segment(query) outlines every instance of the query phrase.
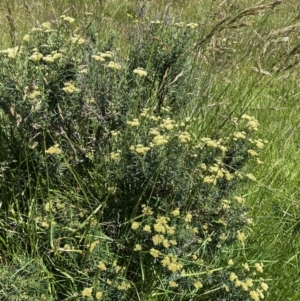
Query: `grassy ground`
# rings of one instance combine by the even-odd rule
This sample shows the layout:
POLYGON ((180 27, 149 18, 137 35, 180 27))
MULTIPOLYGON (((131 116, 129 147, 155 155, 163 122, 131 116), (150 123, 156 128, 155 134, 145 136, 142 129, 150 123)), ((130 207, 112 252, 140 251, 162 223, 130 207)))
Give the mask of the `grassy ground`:
POLYGON ((214 62, 207 66, 202 64, 198 73, 200 80, 194 78, 196 90, 194 95, 189 95, 189 109, 193 111, 195 117, 200 117, 204 119, 193 131, 217 132, 218 127, 226 127, 229 120, 244 113, 257 117, 260 124, 260 138, 269 141, 259 158, 265 163, 259 167, 253 166, 258 182, 243 188, 251 209, 250 213, 256 224, 249 232, 246 247, 240 251, 240 262, 245 258, 252 258, 265 264, 265 277, 268 281, 270 289, 266 300, 273 301, 287 300, 296 301, 300 299, 300 253, 300 217, 299 184, 300 171, 298 162, 300 138, 299 95, 299 59, 300 5, 298 1, 279 1, 272 3, 265 1, 197 1, 75 1, 57 1, 0 1, 0 35, 2 48, 18 45, 18 41, 31 27, 48 20, 58 19, 62 13, 78 19, 86 12, 92 12, 98 21, 98 35, 108 37, 113 34, 117 36, 118 47, 125 53, 129 46, 126 37, 131 25, 125 13, 129 13, 133 19, 139 19, 141 14, 149 14, 154 20, 160 11, 165 11, 165 18, 178 21, 195 22, 199 24, 199 43, 207 43, 206 52, 202 53, 200 48, 194 47, 193 68, 198 68, 203 61, 214 62))

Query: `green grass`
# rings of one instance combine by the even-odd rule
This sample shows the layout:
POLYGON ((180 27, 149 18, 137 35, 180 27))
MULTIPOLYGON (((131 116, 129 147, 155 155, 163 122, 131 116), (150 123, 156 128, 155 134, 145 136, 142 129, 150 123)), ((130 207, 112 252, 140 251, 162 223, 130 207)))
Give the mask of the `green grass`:
POLYGON ((249 252, 255 256, 263 257, 270 261, 268 269, 268 275, 274 282, 274 289, 270 293, 270 300, 278 300, 282 299, 295 300, 299 299, 299 281, 298 277, 299 271, 299 198, 298 185, 299 171, 297 167, 297 159, 299 152, 298 146, 299 140, 299 128, 298 119, 299 105, 296 99, 298 81, 295 74, 291 74, 288 78, 282 79, 273 86, 271 91, 267 91, 273 98, 265 98, 257 112, 259 120, 266 120, 266 123, 262 122, 264 129, 265 136, 270 142, 265 150, 265 156, 261 159, 266 162, 259 174, 261 185, 250 191, 253 209, 253 215, 257 220, 257 224, 251 236, 249 252))
MULTIPOLYGON (((235 264, 239 265, 245 261, 265 263, 263 277, 270 286, 265 300, 272 301, 286 300, 297 301, 300 296, 299 266, 300 238, 300 217, 299 184, 300 171, 298 164, 300 136, 299 97, 299 14, 299 1, 284 1, 273 9, 267 7, 268 1, 200 1, 148 1, 105 1, 46 1, 8 1, 0 4, 1 44, 3 49, 18 45, 30 28, 49 20, 58 20, 61 14, 69 15, 80 21, 86 12, 92 12, 96 21, 91 29, 98 34, 97 39, 108 42, 113 39, 118 52, 125 56, 134 46, 130 36, 134 32, 142 39, 144 31, 142 24, 134 25, 133 19, 141 20, 143 11, 152 21, 162 17, 168 22, 194 22, 199 24, 194 42, 186 53, 188 60, 175 71, 188 70, 180 76, 184 79, 183 92, 188 90, 187 96, 174 88, 181 98, 181 105, 176 117, 192 116, 198 120, 191 127, 194 137, 206 136, 217 138, 224 137, 234 129, 235 119, 244 114, 252 115, 260 122, 258 138, 269 141, 260 153, 260 158, 265 164, 248 163, 247 167, 257 177, 257 182, 243 183, 235 189, 245 196, 249 207, 249 214, 254 220, 254 226, 246 230, 248 237, 243 248, 237 244, 223 251, 223 257, 215 259, 215 266, 222 265, 230 256, 235 256, 235 264), (132 14, 131 19, 126 13, 132 14)), ((55 295, 56 283, 53 276, 66 260, 63 256, 55 263, 57 270, 49 271, 40 259, 53 260, 50 251, 40 254, 40 250, 46 250, 37 237, 35 223, 29 222, 21 213, 20 204, 17 200, 10 210, 10 219, 0 221, 0 243, 7 248, 8 242, 16 241, 10 248, 11 254, 0 253, 3 265, 0 292, 9 300, 27 300, 20 298, 25 289, 21 284, 25 278, 31 291, 27 291, 30 300, 39 300, 35 280, 28 276, 34 268, 40 271, 41 287, 50 296, 55 295), (30 233, 31 248, 24 253, 22 249, 26 242, 21 239, 24 233, 30 233), (7 281, 12 270, 13 280, 7 281), (10 227, 4 236, 3 229, 10 227)), ((74 177, 72 192, 70 183, 58 183, 56 191, 30 191, 29 215, 37 217, 45 213, 37 200, 42 196, 43 200, 59 198, 66 204, 71 197, 75 208, 91 213, 81 225, 87 232, 79 232, 80 240, 87 244, 93 242, 93 237, 83 237, 91 228, 91 218, 99 213, 93 211, 98 198, 90 199, 91 191, 104 189, 100 184, 102 175, 94 174, 81 179, 71 166, 60 164, 57 168, 67 168, 74 177), (69 193, 65 197, 61 196, 63 190, 69 193), (88 183, 87 179, 94 179, 88 183)), ((144 300, 154 300, 151 291, 156 295, 155 300, 181 300, 170 295, 167 286, 160 292, 149 284, 144 300)), ((62 223, 69 219, 75 224, 81 219, 70 212, 59 216, 62 223)), ((110 251, 99 248, 96 253, 112 261, 110 251)), ((9 190, 2 188, 2 203, 8 202, 11 196, 9 190)), ((100 231, 95 234, 110 245, 110 238, 100 231)), ((1 111, 1 121, 3 130, 9 122, 1 111)), ((46 180, 48 187, 54 179, 41 177, 41 188, 46 180)), ((55 247, 55 232, 49 236, 49 244, 55 247)), ((65 268, 63 276, 72 280, 73 271, 67 274, 65 268)), ((226 300, 244 300, 237 294, 226 300)), ((141 263, 140 269, 147 273, 148 265, 141 263)), ((78 296, 71 295, 68 300, 79 300, 78 296)), ((166 42, 170 37, 156 36, 166 42)), ((1 173, 6 168, 3 164, 0 174, 5 181, 1 173)), ((139 96, 132 91, 131 97, 139 96)), ((16 191, 15 199, 21 198, 16 191)), ((140 93, 149 93, 144 91, 136 90, 140 93)))

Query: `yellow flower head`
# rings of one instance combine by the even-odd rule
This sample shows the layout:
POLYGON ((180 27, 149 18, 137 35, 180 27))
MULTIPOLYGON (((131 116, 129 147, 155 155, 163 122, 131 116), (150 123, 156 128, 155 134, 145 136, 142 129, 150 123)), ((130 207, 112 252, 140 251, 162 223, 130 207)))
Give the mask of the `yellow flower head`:
POLYGON ((175 272, 181 269, 179 268, 182 267, 175 262, 171 262, 167 267, 169 271, 175 272))
POLYGON ((51 29, 51 23, 49 22, 45 22, 40 25, 45 29, 51 29))
POLYGON ((23 40, 23 41, 28 42, 29 42, 30 38, 30 36, 31 35, 28 34, 24 35, 23 40))
POLYGON ((93 287, 89 287, 91 288, 86 288, 81 292, 83 293, 81 293, 83 297, 90 297, 92 295, 93 287))
POLYGON ((151 233, 151 227, 149 225, 145 225, 143 229, 143 231, 151 233))
POLYGON ((234 281, 238 279, 237 275, 235 273, 231 272, 229 277, 230 281, 234 281))
POLYGON ((234 140, 241 139, 246 139, 246 133, 244 132, 236 132, 232 135, 234 136, 234 140))
POLYGON ((113 55, 114 54, 110 51, 106 51, 105 53, 101 52, 98 54, 103 58, 111 58, 113 55))
POLYGON ((135 118, 136 119, 134 119, 131 121, 127 121, 126 123, 131 126, 134 127, 138 127, 140 124, 139 120, 135 118))
POLYGON ((92 252, 99 243, 99 240, 95 240, 95 241, 89 244, 88 245, 89 250, 92 252))
POLYGON ((247 279, 245 283, 248 287, 252 287, 253 286, 253 282, 252 279, 247 279))
POLYGON ((203 179, 203 183, 207 183, 210 184, 210 183, 214 185, 216 185, 217 181, 217 178, 214 176, 205 176, 203 179))
POLYGON ((35 52, 31 55, 30 60, 35 61, 40 61, 43 57, 43 55, 42 54, 38 52, 35 52))
POLYGON ((192 220, 192 214, 191 213, 187 213, 185 218, 185 222, 191 222, 192 220))
POLYGON ((253 174, 249 173, 245 175, 247 176, 246 177, 253 181, 256 181, 257 180, 255 176, 253 174))
POLYGON ((152 240, 154 245, 158 245, 162 243, 164 240, 164 236, 162 235, 157 235, 159 234, 155 235, 152 237, 152 240))
POLYGON ((153 138, 153 142, 156 146, 160 146, 164 145, 168 143, 168 140, 166 139, 167 138, 161 135, 158 135, 153 138))
POLYGON ((197 23, 189 23, 185 25, 187 26, 186 27, 193 29, 194 29, 199 26, 198 25, 197 23))
POLYGON ((101 260, 98 264, 98 268, 103 271, 106 271, 107 269, 107 268, 104 262, 102 261, 101 260))
POLYGON ((264 147, 264 143, 259 139, 255 140, 254 141, 254 142, 257 148, 262 149, 264 147))
POLYGON ((92 55, 91 57, 95 60, 98 61, 103 62, 106 60, 104 58, 98 55, 92 55))
POLYGON ((164 119, 162 124, 159 126, 162 128, 164 128, 168 130, 172 130, 176 125, 176 122, 173 120, 169 118, 165 118, 167 119, 164 119))
POLYGON ((134 69, 133 73, 137 74, 138 76, 143 77, 147 76, 147 71, 144 69, 140 67, 139 67, 135 69, 134 69))
POLYGON ((257 164, 264 164, 263 160, 262 162, 258 157, 256 160, 257 164))
POLYGON ((191 138, 188 132, 185 132, 181 133, 178 137, 179 141, 182 143, 186 143, 190 141, 191 139, 191 138))
POLYGON ((200 140, 204 142, 206 146, 216 148, 218 147, 218 143, 216 141, 212 140, 209 138, 203 138, 200 140))
POLYGON ((112 152, 110 155, 110 158, 115 161, 119 159, 121 152, 121 150, 117 150, 116 152, 112 152))
POLYGON ((151 128, 149 132, 149 134, 156 136, 161 134, 160 133, 156 128, 151 128))
POLYGON ((61 154, 62 151, 61 150, 59 147, 59 144, 55 144, 55 145, 50 147, 50 148, 45 151, 45 153, 53 155, 57 155, 61 154))
POLYGON ((199 281, 197 281, 193 284, 196 289, 199 289, 203 287, 203 284, 199 281))
POLYGON ((242 285, 242 281, 238 280, 237 278, 235 281, 235 287, 241 287, 242 285))
POLYGON ((219 240, 220 239, 224 241, 228 238, 226 237, 225 233, 223 233, 219 236, 219 240))
POLYGON ((244 269, 244 270, 249 271, 250 271, 250 269, 248 263, 243 263, 242 265, 244 269))
POLYGON ((263 273, 263 264, 261 263, 255 263, 255 267, 257 271, 258 272, 263 273))
POLYGON ((174 281, 169 281, 169 286, 173 288, 178 286, 178 284, 174 281))
POLYGON ((43 56, 42 60, 49 63, 53 63, 55 60, 53 56, 52 55, 48 55, 44 57, 43 56))
POLYGON ((149 117, 148 112, 149 112, 149 108, 143 108, 141 114, 140 115, 144 117, 149 117))
POLYGON ((122 282, 117 288, 119 290, 127 290, 131 287, 130 283, 123 281, 122 282))
POLYGON ((159 233, 165 233, 166 231, 165 227, 163 227, 165 226, 159 223, 155 223, 157 224, 154 224, 154 230, 159 233))
POLYGON ((234 197, 234 199, 238 202, 236 203, 243 204, 245 203, 245 199, 241 197, 237 196, 234 197))
POLYGON ((77 35, 73 35, 75 36, 71 37, 71 41, 74 45, 75 44, 81 45, 85 43, 85 40, 79 36, 77 35))
POLYGON ((144 203, 142 206, 143 209, 142 210, 143 214, 148 215, 152 215, 153 213, 152 209, 150 208, 152 207, 146 206, 144 203))
POLYGON ((100 291, 96 293, 96 299, 99 300, 102 298, 103 294, 103 292, 100 292, 100 291))
POLYGON ((112 69, 119 70, 121 69, 121 65, 112 61, 110 61, 107 67, 112 69))
POLYGON ((18 47, 10 48, 9 48, 5 50, 1 50, 0 53, 6 53, 9 58, 16 58, 21 52, 21 48, 23 47, 16 46, 18 47))
POLYGON ((63 21, 65 21, 69 23, 73 23, 75 20, 76 19, 66 16, 64 18, 63 16, 63 21))
POLYGON ((238 229, 237 234, 237 239, 242 242, 245 241, 246 237, 246 236, 242 231, 241 233, 238 229))
POLYGON ((171 262, 170 258, 171 257, 168 256, 164 257, 161 261, 161 263, 163 267, 167 267, 171 262))
POLYGON ((138 222, 133 222, 131 226, 131 229, 135 230, 139 228, 140 227, 140 223, 138 222))
POLYGON ((164 248, 169 248, 170 247, 170 243, 166 238, 165 240, 164 238, 163 243, 164 248))
POLYGON ((251 291, 249 292, 250 298, 254 301, 259 301, 260 300, 259 295, 257 291, 251 291))
POLYGON ((62 54, 60 53, 54 52, 56 53, 52 53, 52 56, 54 60, 56 60, 62 57, 62 54))
POLYGON ((259 295, 260 299, 264 299, 264 296, 263 291, 258 288, 256 290, 259 295))
POLYGON ((39 91, 36 90, 34 91, 28 95, 28 98, 33 99, 34 99, 41 94, 39 91))
POLYGON ((156 258, 159 257, 160 253, 160 251, 153 248, 150 249, 150 254, 154 257, 156 258))
POLYGON ((170 218, 163 216, 161 216, 156 219, 156 223, 160 224, 165 225, 168 223, 169 219, 170 218))
POLYGON ((258 156, 258 153, 255 151, 251 149, 247 151, 250 155, 254 157, 258 156))
POLYGON ((140 251, 142 248, 143 247, 139 244, 136 244, 134 250, 135 251, 140 251))
POLYGON ((180 211, 179 208, 177 208, 170 213, 175 217, 180 215, 180 211))
POLYGON ((49 224, 47 222, 43 221, 41 224, 41 226, 48 229, 49 228, 49 224))
POLYGON ((138 145, 135 149, 135 151, 137 154, 144 155, 149 151, 150 151, 151 148, 150 147, 146 147, 142 145, 138 145))
POLYGON ((72 82, 68 82, 64 83, 64 88, 61 89, 68 94, 72 94, 76 92, 79 92, 80 90, 74 86, 72 82))
POLYGON ((182 27, 186 24, 183 22, 178 22, 173 24, 175 25, 173 26, 182 27))
POLYGON ((268 290, 268 285, 266 283, 262 282, 261 283, 260 285, 263 290, 266 291, 268 290))
POLYGON ((254 120, 249 121, 247 125, 249 129, 249 130, 256 131, 258 130, 259 123, 258 122, 256 119, 252 119, 254 120))

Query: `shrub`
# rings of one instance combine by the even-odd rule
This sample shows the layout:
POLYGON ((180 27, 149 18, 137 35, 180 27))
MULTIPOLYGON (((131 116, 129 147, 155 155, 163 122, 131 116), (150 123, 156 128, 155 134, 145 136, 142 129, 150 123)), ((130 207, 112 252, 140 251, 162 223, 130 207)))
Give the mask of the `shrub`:
MULTIPOLYGON (((114 298, 121 300, 234 300, 259 300, 268 286, 252 274, 262 272, 262 264, 253 262, 239 266, 225 258, 222 252, 237 242, 244 244, 245 238, 244 227, 251 224, 243 196, 234 194, 237 185, 256 178, 245 169, 247 161, 258 156, 256 150, 263 146, 263 140, 251 138, 258 128, 257 120, 245 114, 231 125, 236 130, 222 138, 202 137, 192 127, 199 119, 186 113, 185 95, 192 86, 188 84, 190 77, 181 78, 181 74, 191 61, 187 54, 196 37, 192 30, 196 25, 180 26, 157 23, 144 23, 142 40, 135 41, 126 58, 111 46, 108 50, 106 42, 89 39, 93 24, 90 19, 78 27, 72 18, 62 16, 58 23, 44 23, 24 37, 23 45, 2 51, 0 78, 0 106, 2 110, 0 136, 2 147, 1 157, 3 184, 1 190, 5 200, 1 209, 1 241, 4 261, 23 257, 37 259, 47 276, 44 280, 52 298, 62 300, 97 299, 110 300, 114 298)), ((2 296, 7 297, 9 292, 3 289, 2 296)))

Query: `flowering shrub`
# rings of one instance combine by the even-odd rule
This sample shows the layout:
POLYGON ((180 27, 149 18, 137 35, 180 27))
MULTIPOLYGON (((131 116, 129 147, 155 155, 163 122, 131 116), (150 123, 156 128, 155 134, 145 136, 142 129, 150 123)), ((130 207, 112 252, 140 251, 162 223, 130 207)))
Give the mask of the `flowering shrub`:
POLYGON ((162 107, 164 114, 156 116, 153 110, 144 107, 139 117, 128 121, 126 131, 115 136, 115 148, 123 151, 113 151, 107 159, 110 163, 108 182, 114 185, 107 190, 109 195, 102 219, 108 226, 104 227, 105 233, 119 241, 119 251, 124 261, 127 256, 127 277, 137 285, 144 285, 140 275, 135 268, 142 264, 144 279, 152 279, 157 290, 172 292, 184 300, 188 300, 194 295, 196 289, 200 294, 208 294, 212 290, 214 298, 224 295, 224 291, 233 289, 241 295, 244 290, 248 294, 253 282, 246 273, 250 268, 240 274, 245 279, 250 279, 244 286, 236 284, 238 278, 231 280, 230 276, 231 264, 229 269, 210 266, 215 257, 219 255, 223 249, 237 241, 244 245, 246 237, 242 227, 252 224, 252 219, 247 216, 245 200, 242 196, 234 195, 234 186, 248 179, 257 181, 251 173, 242 173, 241 168, 250 157, 257 161, 257 149, 263 146, 263 141, 249 137, 257 130, 258 122, 248 115, 243 115, 237 126, 238 131, 234 132, 225 139, 195 138, 189 130, 194 120, 190 116, 180 121, 170 118, 170 107, 162 107), (112 225, 117 215, 120 224, 118 232, 112 225), (157 278, 157 272, 164 277, 157 278), (243 287, 239 291, 234 287, 243 287))
POLYGON ((157 298, 157 300, 233 300, 236 296, 245 300, 261 300, 269 286, 259 277, 263 270, 263 264, 254 262, 237 265, 231 260, 224 264, 223 250, 236 243, 244 244, 246 239, 245 226, 250 226, 252 221, 248 216, 244 197, 235 193, 236 185, 249 180, 256 181, 255 177, 244 168, 249 159, 259 162, 258 153, 265 142, 253 137, 259 126, 255 118, 245 115, 234 122, 235 131, 223 138, 202 137, 192 129, 197 117, 183 115, 184 97, 186 82, 179 79, 188 61, 184 56, 195 36, 191 31, 197 27, 193 22, 186 26, 173 24, 170 29, 163 24, 150 22, 140 45, 129 51, 128 62, 115 49, 105 49, 103 41, 92 42, 85 31, 91 26, 90 20, 78 27, 73 18, 63 15, 58 23, 45 22, 24 36, 22 46, 1 51, 2 68, 0 72, 0 106, 3 112, 0 134, 3 147, 1 157, 6 187, 3 194, 7 200, 0 211, 6 224, 4 252, 11 254, 17 251, 14 246, 18 235, 22 235, 21 249, 41 261, 49 282, 48 295, 59 300, 81 299, 94 300, 132 300, 157 298), (164 42, 158 37, 158 33, 164 37, 164 42), (150 49, 153 55, 146 59, 150 49), (154 31, 154 38, 148 39, 154 31))

